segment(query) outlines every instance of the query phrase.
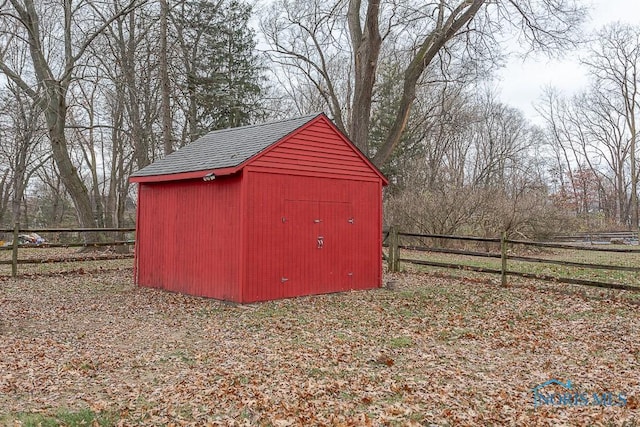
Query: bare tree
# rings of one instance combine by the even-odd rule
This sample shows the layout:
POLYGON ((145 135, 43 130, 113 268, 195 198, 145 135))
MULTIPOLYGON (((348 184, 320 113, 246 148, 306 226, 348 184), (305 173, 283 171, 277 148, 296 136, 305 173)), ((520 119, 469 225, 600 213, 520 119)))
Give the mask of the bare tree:
POLYGON ((577 131, 574 138, 578 143, 584 156, 584 163, 591 172, 591 184, 597 186, 598 190, 600 207, 608 217, 620 224, 628 224, 630 220, 632 201, 629 197, 629 178, 628 167, 631 160, 631 139, 628 135, 626 128, 627 121, 624 107, 617 99, 609 97, 594 86, 591 90, 574 98, 572 103, 574 112, 572 119, 573 126, 577 131))
MULTIPOLYGON (((152 66, 157 62, 157 52, 159 48, 153 40, 156 35, 153 30, 157 16, 140 7, 127 15, 121 14, 106 29, 101 42, 102 46, 92 53, 113 83, 112 103, 127 99, 122 105, 124 116, 115 120, 128 130, 126 139, 132 147, 137 169, 147 166, 156 155, 154 143, 153 127, 159 112, 158 107, 161 103, 159 96, 160 91, 156 67, 152 66)), ((119 0, 112 0, 115 13, 123 9, 119 0)))
POLYGON ((0 47, 0 71, 10 79, 43 110, 47 125, 52 154, 61 178, 74 203, 80 224, 85 227, 95 227, 96 223, 89 193, 71 157, 65 130, 67 125, 68 93, 77 65, 96 38, 116 19, 131 12, 141 1, 131 0, 122 10, 108 17, 103 16, 104 12, 91 2, 83 1, 75 4, 70 0, 64 0, 60 3, 42 4, 36 5, 33 0, 9 0, 4 2, 1 14, 5 31, 3 35, 4 46, 0 47), (35 82, 30 82, 9 66, 5 58, 5 54, 12 44, 23 44, 28 46, 35 78, 35 82), (45 28, 56 27, 56 31, 60 31, 63 41, 61 45, 56 43, 57 34, 45 33, 45 28), (48 26, 43 25, 42 13, 37 7, 46 6, 48 26), (87 10, 91 10, 94 16, 86 17, 87 10))
MULTIPOLYGON (((584 12, 575 1, 535 0, 501 0, 490 2, 483 0, 442 0, 426 4, 422 3, 370 0, 337 0, 329 4, 317 0, 312 2, 278 2, 273 8, 271 16, 263 22, 263 29, 270 44, 273 60, 282 66, 294 67, 322 93, 338 127, 347 131, 356 145, 366 153, 373 154, 373 161, 378 165, 385 164, 402 139, 425 71, 443 54, 453 54, 449 49, 455 42, 463 42, 465 52, 475 51, 477 55, 487 54, 488 47, 496 43, 495 37, 504 28, 518 28, 532 49, 550 51, 572 44, 572 32, 583 18, 584 12), (383 144, 373 153, 369 153, 370 121, 372 106, 372 96, 376 86, 381 52, 385 50, 385 43, 408 53, 401 77, 402 89, 399 101, 395 107, 395 117, 383 144), (348 54, 350 60, 348 81, 342 84, 332 71, 332 65, 348 54), (346 94, 337 90, 341 86, 346 88, 346 94)), ((341 71, 344 76, 345 67, 344 62, 341 71)))
POLYGON ((51 157, 41 147, 45 131, 41 118, 41 110, 19 88, 9 83, 7 96, 3 98, 3 104, 0 114, 6 116, 8 120, 4 144, 0 145, 0 151, 8 164, 3 177, 3 183, 11 183, 10 187, 6 187, 2 197, 5 201, 11 195, 11 215, 13 223, 20 222, 22 218, 22 205, 30 178, 39 167, 51 157))
POLYGON ((565 119, 567 107, 566 102, 553 88, 547 87, 544 92, 541 102, 536 106, 536 110, 545 119, 547 130, 547 138, 548 146, 554 154, 555 167, 552 167, 555 178, 559 181, 560 185, 558 192, 562 199, 572 198, 576 199, 576 181, 573 176, 573 168, 575 164, 570 156, 576 153, 569 145, 571 140, 569 126, 569 120, 565 119), (567 197, 567 193, 570 193, 570 197, 567 197), (568 182, 566 182, 566 177, 568 177, 568 182))
POLYGON ((554 230, 552 212, 544 179, 539 151, 542 141, 539 130, 529 124, 520 112, 497 101, 495 94, 489 89, 442 83, 435 94, 433 85, 430 99, 426 93, 420 93, 420 102, 416 103, 409 129, 399 151, 394 154, 393 162, 401 161, 403 170, 398 180, 391 174, 392 184, 386 202, 385 220, 405 227, 425 232, 448 234, 464 232, 494 236, 501 231, 530 236, 541 235, 546 225, 554 230))
POLYGON ((555 160, 554 172, 562 184, 555 196, 556 200, 574 209, 575 215, 580 216, 588 220, 590 212, 594 209, 600 209, 603 205, 594 206, 594 202, 592 189, 594 185, 602 191, 603 187, 602 179, 603 172, 595 161, 600 146, 593 140, 593 135, 597 134, 602 123, 597 116, 598 112, 587 109, 588 101, 587 95, 583 94, 570 100, 563 100, 554 90, 548 89, 545 96, 544 104, 538 106, 538 110, 547 122, 547 130, 546 135, 548 146, 554 154, 555 160))
MULTIPOLYGON (((90 56, 87 60, 101 77, 92 84, 99 86, 98 108, 108 126, 100 125, 99 143, 103 166, 100 192, 104 207, 104 224, 110 227, 125 225, 125 208, 130 189, 128 179, 134 167, 141 168, 149 164, 153 158, 163 155, 165 146, 161 135, 163 126, 162 120, 159 75, 157 64, 160 47, 158 41, 158 11, 153 2, 115 19, 90 48, 90 56)), ((112 14, 122 10, 121 0, 112 0, 112 14)))
MULTIPOLYGON (((296 95, 299 90, 304 94, 310 92, 306 89, 310 87, 321 97, 339 129, 348 134, 352 102, 352 90, 351 75, 353 71, 348 30, 345 24, 347 9, 344 1, 323 2, 316 0, 311 2, 297 0, 292 2, 276 1, 261 22, 262 30, 271 46, 269 52, 274 63, 283 69, 287 76, 287 82, 295 92, 294 99, 301 99, 296 95)), ((307 113, 309 109, 303 106, 297 108, 307 113)))
POLYGON ((615 23, 596 33, 597 39, 583 61, 591 74, 591 84, 588 89, 570 99, 564 99, 552 90, 547 91, 544 102, 539 109, 547 124, 547 137, 556 155, 557 169, 562 191, 570 187, 563 197, 575 207, 577 214, 584 214, 586 219, 595 210, 602 212, 610 220, 636 228, 638 224, 638 207, 637 190, 638 172, 636 164, 637 152, 637 125, 640 98, 638 94, 639 85, 638 70, 640 63, 640 29, 615 23), (564 182, 565 174, 569 180, 564 182))
POLYGON ((594 79, 599 91, 619 101, 629 134, 629 161, 631 184, 630 196, 631 214, 631 225, 636 229, 639 225, 638 186, 638 169, 636 163, 638 126, 637 121, 640 108, 640 28, 619 24, 613 24, 603 29, 597 34, 598 42, 583 62, 587 65, 594 79))

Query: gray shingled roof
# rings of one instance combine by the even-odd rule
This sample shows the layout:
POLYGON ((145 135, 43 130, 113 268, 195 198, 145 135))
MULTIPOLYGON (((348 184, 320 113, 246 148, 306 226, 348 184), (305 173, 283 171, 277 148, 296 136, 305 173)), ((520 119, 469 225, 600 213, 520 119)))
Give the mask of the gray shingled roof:
POLYGON ((321 114, 314 114, 307 116, 261 124, 218 130, 209 133, 180 149, 134 173, 132 177, 139 177, 174 174, 238 166, 245 161, 259 153, 321 114))

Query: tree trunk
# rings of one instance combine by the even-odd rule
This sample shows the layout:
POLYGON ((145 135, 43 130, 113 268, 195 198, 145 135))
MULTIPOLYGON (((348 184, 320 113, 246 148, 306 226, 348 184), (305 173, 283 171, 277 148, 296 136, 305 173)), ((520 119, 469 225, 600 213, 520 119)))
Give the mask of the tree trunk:
POLYGON ((164 154, 167 155, 173 152, 172 135, 171 110, 170 101, 170 86, 168 70, 167 47, 167 19, 169 11, 167 0, 160 0, 161 11, 160 18, 160 43, 159 62, 161 93, 162 129, 162 137, 164 150, 164 154))
POLYGON ((15 138, 20 140, 16 145, 16 156, 14 160, 13 180, 12 217, 13 224, 21 222, 21 207, 26 185, 25 179, 26 173, 26 147, 25 145, 31 137, 31 132, 26 131, 24 135, 16 135, 15 138))
POLYGON ((188 104, 187 115, 187 125, 189 132, 189 139, 187 143, 192 142, 198 137, 198 133, 197 106, 196 91, 195 82, 195 75, 191 72, 187 71, 187 100, 188 104))
POLYGON ((625 217, 625 208, 624 210, 626 196, 624 187, 624 178, 623 161, 618 157, 618 167, 616 173, 616 202, 615 207, 616 213, 615 213, 618 224, 623 224, 626 222, 625 217))
POLYGON ((637 138, 635 126, 635 120, 632 120, 631 138, 630 147, 630 165, 631 187, 630 203, 631 213, 631 224, 632 230, 638 229, 639 224, 638 200, 637 187, 637 183, 638 179, 636 161, 636 138, 637 138))
MULTIPOLYGON (((9 206, 13 200, 11 200, 12 192, 10 188, 9 178, 10 172, 7 168, 0 180, 0 221, 4 223, 6 213, 9 206)), ((18 204, 18 212, 20 211, 20 207, 18 204)), ((12 214, 14 207, 12 204, 12 214)))
POLYGON ((49 129, 49 137, 52 149, 52 155, 60 174, 61 179, 73 202, 81 227, 92 228, 96 227, 96 222, 93 213, 91 202, 87 188, 80 178, 78 172, 69 155, 65 131, 65 123, 67 110, 66 99, 66 89, 58 81, 46 81, 45 85, 48 95, 46 99, 45 112, 46 121, 49 129))
POLYGON ((387 162, 393 151, 399 143, 408 121, 411 108, 415 98, 417 83, 423 72, 446 43, 457 35, 458 31, 465 25, 474 18, 480 8, 487 0, 469 0, 460 3, 458 7, 454 9, 446 19, 444 2, 441 3, 437 20, 437 27, 425 38, 416 54, 405 71, 404 78, 403 91, 396 116, 390 131, 383 145, 373 157, 373 163, 380 166, 387 162))
MULTIPOLYGON (((123 123, 124 97, 118 95, 112 114, 112 120, 114 125, 111 131, 111 143, 112 159, 109 178, 110 182, 106 205, 106 209, 105 222, 107 227, 117 227, 117 202, 119 198, 119 179, 122 175, 123 161, 123 153, 122 147, 123 141, 121 129, 123 128, 123 123)), ((123 93, 123 89, 121 85, 117 84, 116 88, 116 93, 123 93)))
POLYGON ((136 22, 135 13, 131 12, 129 16, 128 35, 126 41, 122 28, 119 29, 119 42, 123 60, 122 65, 126 89, 129 99, 126 105, 129 113, 131 126, 131 138, 133 142, 134 150, 134 156, 137 168, 140 169, 150 164, 149 153, 148 140, 143 130, 137 84, 136 69, 136 22))
POLYGON ((16 170, 16 175, 13 179, 13 187, 12 210, 12 219, 13 223, 20 222, 21 216, 21 210, 22 202, 24 195, 24 184, 18 172, 16 170))
POLYGON ((352 106, 352 114, 350 122, 349 136, 356 146, 367 155, 369 155, 369 131, 373 89, 375 82, 377 65, 382 41, 379 29, 380 0, 369 0, 365 20, 365 27, 362 31, 360 18, 361 0, 350 0, 348 14, 348 24, 354 52, 354 96, 352 106))

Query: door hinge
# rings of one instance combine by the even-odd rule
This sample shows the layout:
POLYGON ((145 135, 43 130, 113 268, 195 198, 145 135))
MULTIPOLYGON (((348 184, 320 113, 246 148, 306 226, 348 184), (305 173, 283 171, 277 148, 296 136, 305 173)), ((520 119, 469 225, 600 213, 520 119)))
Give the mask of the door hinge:
POLYGON ((348 219, 348 223, 353 224, 354 222, 354 218, 352 217, 348 219))
POLYGON ((282 277, 281 279, 281 283, 284 283, 288 281, 289 279, 285 277, 282 277))

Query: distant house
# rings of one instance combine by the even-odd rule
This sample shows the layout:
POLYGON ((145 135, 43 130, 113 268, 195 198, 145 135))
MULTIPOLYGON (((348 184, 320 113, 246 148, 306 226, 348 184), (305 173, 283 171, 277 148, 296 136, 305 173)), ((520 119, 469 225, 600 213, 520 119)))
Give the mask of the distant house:
POLYGON ((139 184, 135 265, 135 281, 137 285, 244 303, 315 294, 381 287, 381 268, 382 187, 387 184, 385 177, 335 126, 323 113, 276 122, 214 131, 132 175, 131 181, 139 184))

